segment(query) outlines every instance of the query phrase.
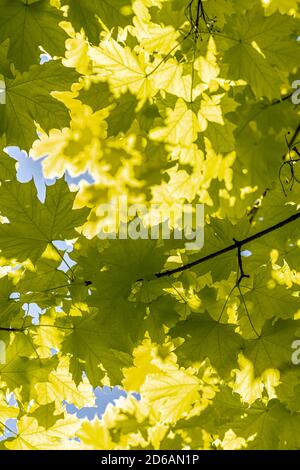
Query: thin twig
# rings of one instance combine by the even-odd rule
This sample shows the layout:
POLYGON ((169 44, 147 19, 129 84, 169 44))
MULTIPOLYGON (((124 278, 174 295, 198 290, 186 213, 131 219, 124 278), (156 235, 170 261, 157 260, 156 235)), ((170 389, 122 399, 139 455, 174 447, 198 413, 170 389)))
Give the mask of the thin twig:
POLYGON ((295 131, 288 144, 289 148, 291 148, 294 144, 296 141, 297 137, 300 132, 300 123, 299 123, 295 131))

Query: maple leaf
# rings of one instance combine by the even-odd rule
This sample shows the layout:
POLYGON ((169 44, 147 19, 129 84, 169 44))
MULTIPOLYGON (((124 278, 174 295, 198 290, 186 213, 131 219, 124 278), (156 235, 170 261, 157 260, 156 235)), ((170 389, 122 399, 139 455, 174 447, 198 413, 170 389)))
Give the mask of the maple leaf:
POLYGON ((237 362, 237 358, 238 354, 242 349, 244 345, 243 339, 240 335, 236 334, 234 325, 222 324, 215 321, 207 315, 192 315, 187 322, 178 323, 170 332, 173 337, 181 336, 186 340, 177 350, 178 356, 181 361, 184 357, 184 364, 191 364, 204 361, 208 357, 211 363, 221 375, 228 375, 235 366, 237 362))
POLYGON ((280 96, 280 72, 284 71, 286 73, 292 68, 298 54, 298 45, 296 41, 290 41, 292 28, 297 28, 296 23, 290 16, 277 13, 266 17, 262 15, 260 9, 254 8, 249 15, 234 15, 228 23, 226 31, 231 32, 231 47, 225 54, 224 59, 229 65, 229 72, 233 79, 243 79, 247 81, 253 90, 257 97, 266 96, 270 99, 272 99, 280 96))
POLYGON ((170 422, 175 421, 182 417, 184 413, 189 412, 191 407, 199 398, 199 394, 201 387, 199 379, 185 371, 173 369, 164 374, 149 374, 144 384, 141 389, 142 396, 149 400, 152 405, 161 409, 161 419, 165 422, 170 422))
POLYGON ((250 1, 115 0, 0 0, 0 406, 1 450, 80 449, 122 450, 299 449, 300 345, 300 212, 299 111, 295 103, 299 63, 299 10, 296 0, 250 1), (185 209, 204 204, 204 246, 190 251, 169 211, 185 209), (95 387, 119 386, 122 397, 109 404, 100 418, 89 422, 67 414, 65 402, 79 408, 95 406, 95 387), (130 229, 125 240, 114 224, 115 206, 121 195, 138 215, 141 205, 150 212, 138 218, 129 214, 120 217, 130 229), (170 225, 169 241, 157 232, 161 222, 147 217, 157 211, 170 225), (46 198, 38 199, 36 167, 46 180, 46 198), (6 430, 7 420, 14 418, 17 432, 6 430), (24 183, 24 161, 31 167, 26 172, 33 181, 24 183), (27 151, 30 158, 19 160, 18 149, 27 151), (110 208, 106 220, 102 207, 110 208))
POLYGON ((72 239, 76 234, 73 226, 80 226, 86 218, 87 210, 81 209, 72 211, 74 196, 70 191, 66 183, 62 180, 55 185, 49 187, 44 205, 37 199, 36 190, 32 182, 23 185, 15 181, 8 182, 2 185, 0 189, 0 199, 1 207, 5 208, 5 215, 9 217, 9 223, 1 224, 0 231, 1 249, 3 254, 9 258, 17 257, 20 261, 30 257, 35 263, 50 243, 56 240, 72 239))
POLYGON ((96 0, 78 0, 74 2, 70 0, 63 0, 62 5, 68 5, 68 16, 72 24, 79 31, 82 27, 92 43, 98 44, 100 33, 103 28, 103 23, 106 27, 111 28, 116 25, 121 26, 125 26, 130 20, 131 15, 130 2, 127 0, 104 0, 100 2, 96 0))
POLYGON ((261 375, 265 369, 276 368, 284 370, 292 366, 291 357, 291 344, 300 336, 300 324, 298 321, 290 320, 279 320, 273 325, 271 321, 266 322, 263 329, 260 337, 248 343, 245 349, 245 354, 252 362, 255 368, 257 375, 261 375))
POLYGON ((19 74, 13 79, 9 78, 5 79, 6 93, 6 105, 0 108, 1 123, 0 126, 0 133, 6 135, 7 144, 12 145, 18 144, 23 150, 29 150, 33 142, 36 138, 36 127, 34 122, 37 122, 45 131, 49 131, 52 127, 63 127, 67 125, 69 121, 69 113, 66 107, 51 95, 52 91, 68 90, 78 76, 76 72, 69 69, 65 69, 59 61, 51 61, 39 66, 32 66, 29 70, 23 74, 19 74))

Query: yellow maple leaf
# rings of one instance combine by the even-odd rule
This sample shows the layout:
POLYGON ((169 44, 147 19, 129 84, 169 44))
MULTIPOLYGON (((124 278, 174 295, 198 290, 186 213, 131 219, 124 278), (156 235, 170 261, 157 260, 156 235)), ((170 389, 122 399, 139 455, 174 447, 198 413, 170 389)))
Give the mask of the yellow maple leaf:
POLYGON ((95 402, 95 398, 92 387, 85 378, 77 387, 69 371, 69 365, 67 357, 63 357, 56 371, 52 372, 49 376, 49 381, 47 382, 36 384, 35 389, 36 400, 41 406, 55 401, 56 409, 60 411, 63 399, 79 408, 85 406, 93 406, 95 402))
POLYGON ((150 133, 150 138, 159 141, 163 141, 175 145, 179 144, 188 146, 194 142, 197 138, 198 133, 202 130, 195 114, 192 110, 188 108, 184 100, 180 98, 176 101, 175 109, 168 108, 167 111, 166 126, 154 129, 150 133))
POLYGON ((144 102, 147 98, 153 94, 153 91, 145 69, 146 65, 141 54, 139 56, 127 46, 123 47, 115 40, 108 35, 101 43, 99 47, 90 46, 89 51, 89 56, 93 61, 93 68, 99 79, 107 80, 113 93, 117 97, 129 90, 144 102))
POLYGON ((162 422, 175 422, 182 417, 187 416, 190 411, 192 406, 200 398, 199 393, 201 386, 200 380, 196 376, 189 372, 184 370, 175 369, 167 371, 169 373, 153 374, 148 375, 144 384, 142 385, 141 390, 142 397, 148 401, 153 408, 157 408, 160 412, 162 422))

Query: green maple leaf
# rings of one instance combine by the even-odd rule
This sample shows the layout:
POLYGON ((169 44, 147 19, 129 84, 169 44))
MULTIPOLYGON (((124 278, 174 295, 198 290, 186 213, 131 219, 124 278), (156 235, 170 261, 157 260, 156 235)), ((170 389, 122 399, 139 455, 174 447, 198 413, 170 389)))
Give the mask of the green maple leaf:
POLYGON ((50 245, 46 251, 38 260, 34 265, 27 265, 17 284, 17 288, 21 295, 21 301, 24 302, 33 300, 42 308, 51 306, 53 301, 53 295, 63 298, 67 292, 66 273, 59 269, 60 266, 64 257, 64 252, 50 245))
MULTIPOLYGON (((120 338, 120 331, 124 326, 118 317, 112 319, 108 316, 93 314, 84 314, 81 318, 75 319, 72 327, 73 331, 66 337, 62 346, 62 350, 70 353, 73 357, 71 368, 75 380, 79 366, 81 373, 85 372, 91 384, 96 387, 104 376, 104 371, 106 370, 112 383, 119 384, 122 376, 121 368, 130 366, 131 360, 130 352, 133 346, 129 338, 126 337, 120 338)), ((129 321, 129 316, 126 320, 129 321)))
POLYGON ((293 412, 300 412, 300 374, 299 367, 295 366, 292 370, 292 367, 283 372, 280 376, 280 384, 276 388, 276 392, 278 399, 282 402, 293 412))
POLYGON ((78 97, 82 103, 89 105, 93 110, 93 111, 97 111, 108 106, 112 103, 109 87, 107 83, 92 83, 88 89, 81 89, 78 97))
POLYGON ((246 80, 257 97, 265 96, 271 99, 280 97, 281 75, 294 67, 298 65, 296 59, 299 54, 299 46, 295 39, 294 42, 290 40, 293 29, 297 29, 297 21, 287 15, 286 16, 276 13, 264 18, 261 8, 253 8, 250 13, 239 15, 233 15, 228 22, 224 30, 228 35, 227 45, 231 45, 224 55, 224 60, 229 66, 228 72, 233 79, 242 79, 246 80))
POLYGON ((225 125, 221 125, 213 122, 209 122, 207 130, 207 136, 211 141, 216 152, 228 153, 234 150, 235 142, 234 135, 235 125, 229 121, 226 121, 225 125))
POLYGON ((214 434, 218 428, 218 433, 223 437, 224 433, 229 429, 232 423, 239 420, 245 413, 247 409, 247 405, 242 402, 239 394, 233 392, 231 388, 226 385, 221 385, 212 402, 200 415, 187 420, 182 420, 178 422, 176 427, 189 431, 192 428, 201 428, 212 434, 214 434))
POLYGON ((85 209, 72 210, 74 198, 67 185, 63 180, 59 180, 56 184, 48 188, 46 199, 44 205, 37 199, 36 190, 33 183, 21 184, 14 181, 3 184, 0 188, 0 203, 2 208, 3 214, 7 216, 10 223, 0 225, 0 243, 2 254, 9 258, 15 258, 21 261, 29 258, 34 262, 36 262, 48 245, 57 240, 71 239, 78 235, 74 228, 83 224, 89 211, 85 209))
POLYGON ((64 273, 57 268, 62 264, 63 252, 58 250, 52 249, 49 258, 45 255, 38 260, 35 266, 25 271, 24 275, 17 284, 21 292, 32 291, 48 291, 55 290, 66 282, 66 278, 64 273))
MULTIPOLYGON (((230 425, 237 435, 247 437, 254 436, 254 439, 248 443, 248 449, 251 450, 273 450, 283 449, 279 442, 283 436, 288 437, 289 442, 286 442, 286 448, 290 447, 291 430, 290 423, 292 416, 290 412, 277 400, 271 400, 267 406, 258 402, 255 403, 251 408, 246 411, 247 415, 241 421, 241 419, 233 421, 230 425)), ((300 419, 297 416, 297 421, 300 419)))
POLYGON ((265 369, 274 368, 284 370, 292 366, 291 360, 292 344, 300 335, 300 322, 293 320, 278 320, 273 326, 272 321, 266 322, 259 338, 247 342, 245 348, 245 355, 252 361, 257 375, 261 375, 265 369))
POLYGON ((27 356, 33 354, 34 350, 31 345, 29 345, 25 336, 21 336, 19 335, 12 344, 7 347, 6 358, 6 363, 0 366, 0 381, 5 381, 8 387, 12 390, 22 387, 22 395, 25 401, 30 395, 30 390, 37 383, 47 381, 49 374, 57 365, 57 358, 32 358, 27 356))
POLYGON ((6 276, 1 278, 0 291, 0 319, 2 327, 9 327, 11 322, 11 321, 18 312, 20 308, 20 305, 13 301, 10 296, 15 291, 14 286, 11 280, 6 276))
POLYGON ((264 59, 257 50, 256 50, 250 45, 241 43, 241 45, 233 46, 225 57, 225 60, 230 61, 229 74, 235 79, 244 79, 250 84, 256 96, 259 97, 265 96, 271 99, 275 97, 275 98, 280 96, 280 87, 281 83, 278 75, 274 73, 274 69, 264 59), (230 59, 234 56, 234 60, 230 59))
MULTIPOLYGON (((11 158, 5 153, 1 152, 0 159, 0 178, 1 182, 5 182, 5 181, 14 179, 16 175, 16 172, 15 163, 12 158, 11 158)), ((4 147, 4 143, 3 138, 0 138, 0 143, 2 149, 4 147)))
POLYGON ((237 361, 237 357, 243 346, 243 338, 235 332, 235 325, 222 324, 212 319, 208 314, 204 315, 193 315, 189 317, 187 322, 181 322, 177 324, 175 328, 171 329, 171 333, 172 337, 183 337, 186 341, 180 346, 176 350, 177 355, 186 365, 194 362, 200 362, 207 358, 222 376, 227 376, 236 365, 237 361))
POLYGON ((18 0, 0 0, 1 15, 0 22, 0 42, 8 38, 10 42, 8 57, 16 66, 18 70, 23 71, 27 70, 33 64, 37 64, 41 53, 40 46, 52 55, 63 55, 64 51, 64 43, 67 38, 67 34, 57 25, 63 20, 62 12, 50 5, 49 0, 40 0, 35 2, 31 2, 18 0))
POLYGON ((83 277, 92 281, 93 285, 96 289, 96 296, 103 300, 113 298, 128 298, 134 284, 142 279, 153 279, 155 274, 161 270, 167 257, 164 253, 163 247, 159 247, 157 241, 144 239, 133 240, 129 238, 124 240, 118 239, 109 241, 109 246, 100 254, 101 242, 98 242, 99 251, 92 248, 88 249, 86 256, 78 258, 83 271, 83 277))
POLYGON ((251 281, 252 287, 249 288, 245 280, 240 284, 247 287, 245 289, 241 288, 241 302, 239 310, 239 319, 244 335, 249 338, 259 335, 263 326, 267 320, 276 317, 284 319, 292 318, 297 312, 299 306, 299 302, 296 290, 289 289, 274 282, 270 276, 270 271, 262 266, 259 271, 253 275, 251 281))
POLYGON ((243 171, 247 170, 247 182, 253 185, 257 185, 262 192, 267 188, 272 188, 278 181, 279 168, 282 162, 279 157, 285 153, 286 145, 284 141, 279 143, 275 140, 273 135, 267 135, 263 137, 250 129, 246 129, 243 133, 238 141, 239 145, 237 149, 237 161, 235 162, 236 178, 243 178, 243 171))
POLYGON ((300 426, 300 414, 298 413, 296 414, 290 414, 284 422, 284 426, 280 434, 279 449, 288 450, 300 450, 300 440, 299 436, 300 426))
POLYGON ((6 102, 5 106, 0 106, 0 135, 5 133, 7 145, 16 145, 25 150, 29 150, 33 142, 37 137, 35 121, 47 132, 52 128, 61 128, 67 126, 69 122, 69 113, 66 107, 56 99, 51 96, 51 91, 64 91, 69 89, 72 83, 77 80, 78 75, 74 70, 64 68, 59 61, 51 61, 39 66, 32 66, 29 71, 18 75, 13 79, 5 78, 6 92, 6 102))
POLYGON ((11 64, 8 58, 7 59, 9 45, 9 41, 7 40, 0 45, 0 74, 9 78, 13 78, 13 75, 11 69, 11 64))
MULTIPOLYGON (((277 223, 291 216, 296 213, 298 209, 296 204, 297 202, 297 191, 293 191, 286 195, 284 193, 281 188, 268 190, 262 201, 261 206, 258 213, 258 217, 255 218, 255 229, 260 231, 277 223)), ((283 235, 286 239, 295 238, 299 235, 299 224, 296 222, 281 229, 277 233, 272 233, 273 237, 273 247, 275 242, 274 237, 275 234, 280 248, 280 239, 283 235)))
POLYGON ((164 296, 157 299, 150 303, 149 308, 150 313, 147 319, 146 327, 152 340, 157 343, 163 342, 165 337, 165 325, 169 328, 173 326, 178 322, 179 316, 177 312, 175 311, 176 303, 170 296, 164 296))
POLYGON ((63 413, 59 414, 55 414, 55 403, 53 402, 48 404, 40 406, 31 413, 31 417, 32 416, 37 419, 39 425, 46 429, 46 430, 52 427, 59 419, 63 419, 64 417, 63 413))
POLYGON ((108 136, 115 135, 121 132, 127 132, 131 125, 136 115, 135 110, 137 105, 137 101, 135 96, 128 93, 121 96, 120 100, 116 103, 116 107, 110 114, 109 118, 107 119, 108 127, 108 136), (124 119, 124 115, 126 115, 126 120, 124 119))

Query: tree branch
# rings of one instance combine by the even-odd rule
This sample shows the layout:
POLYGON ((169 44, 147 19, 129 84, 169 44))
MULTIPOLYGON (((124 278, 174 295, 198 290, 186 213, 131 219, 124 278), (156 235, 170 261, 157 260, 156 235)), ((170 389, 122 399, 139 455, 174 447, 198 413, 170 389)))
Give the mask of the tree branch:
POLYGON ((156 278, 160 278, 170 276, 176 273, 179 273, 201 264, 205 262, 213 259, 224 254, 232 251, 237 249, 239 250, 245 245, 266 235, 287 225, 299 219, 300 219, 300 211, 290 217, 278 223, 244 239, 240 241, 236 241, 232 244, 220 250, 194 261, 187 264, 174 269, 154 274, 156 278))
POLYGON ((0 331, 11 332, 23 332, 24 330, 24 328, 16 328, 4 327, 0 327, 0 331))

